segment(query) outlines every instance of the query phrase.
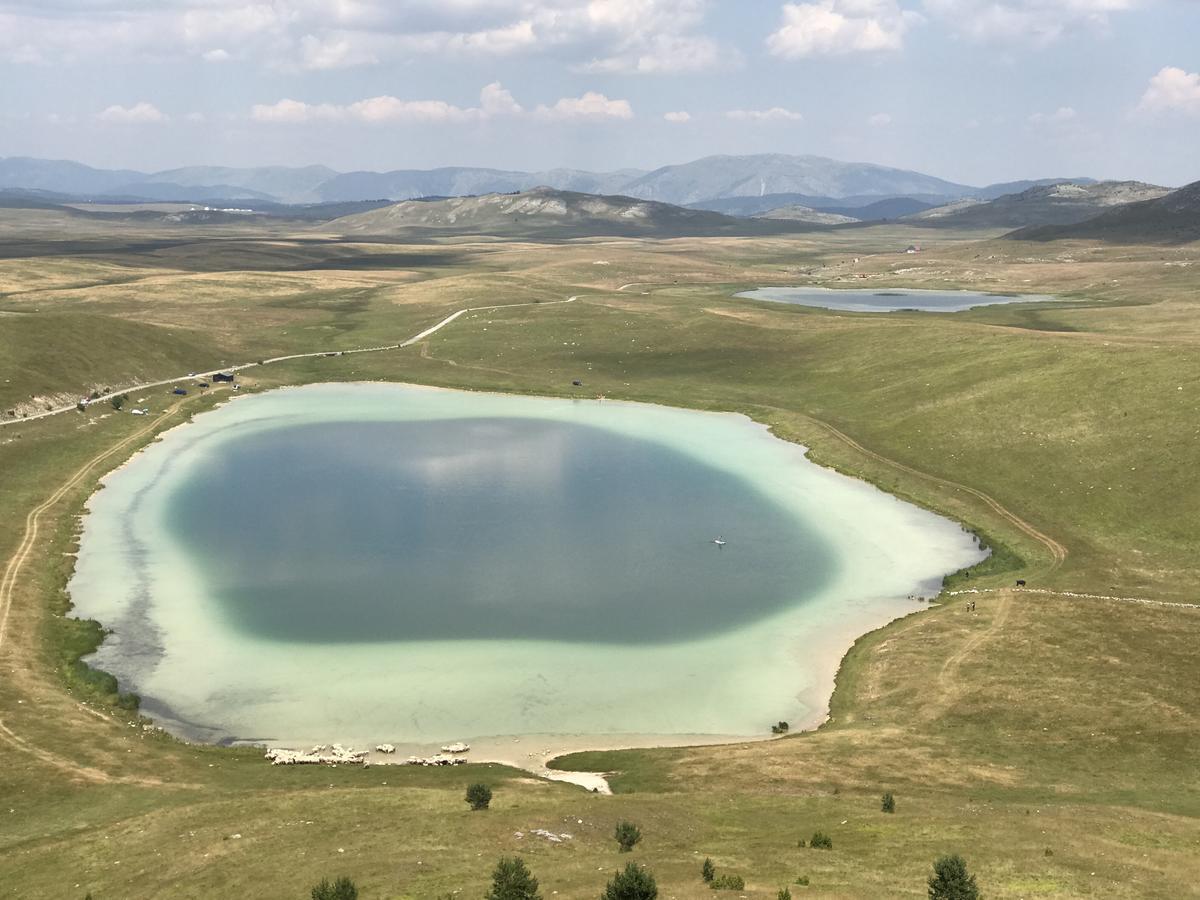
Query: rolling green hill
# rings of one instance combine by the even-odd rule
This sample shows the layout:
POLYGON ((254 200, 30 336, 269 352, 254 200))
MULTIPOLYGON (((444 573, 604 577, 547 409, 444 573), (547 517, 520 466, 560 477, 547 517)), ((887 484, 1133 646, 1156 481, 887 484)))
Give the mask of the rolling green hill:
POLYGON ((915 223, 935 227, 1017 228, 1046 225, 1067 225, 1083 221, 1109 208, 1133 202, 1156 199, 1165 195, 1169 189, 1139 182, 1101 182, 1087 185, 1069 183, 1035 186, 1021 192, 1002 196, 990 201, 964 200, 918 213, 908 218, 915 223))
POLYGON ((322 227, 340 234, 377 236, 424 231, 535 237, 576 237, 594 235, 626 235, 685 236, 768 233, 795 230, 807 223, 739 219, 718 213, 620 196, 602 196, 541 187, 514 194, 486 194, 481 196, 407 201, 335 220, 322 227))
POLYGON ((1093 239, 1113 242, 1177 244, 1200 240, 1200 182, 1195 182, 1163 196, 1123 205, 1081 222, 1066 225, 1029 228, 1023 228, 1009 235, 1013 239, 1042 241, 1069 238, 1093 239))

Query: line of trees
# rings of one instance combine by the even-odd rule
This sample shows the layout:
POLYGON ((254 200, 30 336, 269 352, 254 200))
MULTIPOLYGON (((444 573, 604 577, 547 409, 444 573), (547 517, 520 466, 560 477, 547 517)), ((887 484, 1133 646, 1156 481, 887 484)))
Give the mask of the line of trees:
MULTIPOLYGON (((954 854, 938 857, 928 880, 928 900, 980 900, 981 896, 974 875, 970 874, 963 857, 954 854)), ((501 858, 493 871, 491 887, 484 896, 484 900, 544 900, 539 891, 539 882, 522 859, 515 856, 501 858)), ((656 900, 658 893, 656 881, 652 873, 643 866, 630 862, 607 882, 599 900, 656 900)), ((311 900, 358 900, 358 889, 350 878, 343 876, 332 882, 325 878, 311 889, 311 900)), ((711 888, 717 890, 740 890, 745 887, 741 876, 717 875, 712 859, 705 858, 700 877, 711 888)), ((791 900, 791 891, 786 887, 778 891, 778 900, 791 900)), ((796 884, 807 885, 810 881, 806 878, 797 879, 796 884)))

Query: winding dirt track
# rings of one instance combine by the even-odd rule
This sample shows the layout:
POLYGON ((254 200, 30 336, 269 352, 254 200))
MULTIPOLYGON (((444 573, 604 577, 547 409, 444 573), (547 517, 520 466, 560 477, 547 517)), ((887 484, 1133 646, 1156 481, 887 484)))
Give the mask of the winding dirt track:
POLYGON ((7 635, 7 626, 16 584, 21 570, 34 549, 37 541, 40 517, 83 481, 101 462, 153 432, 164 421, 179 410, 182 400, 167 409, 159 415, 147 426, 131 434, 87 462, 63 483, 53 494, 27 514, 25 521, 25 534, 15 553, 9 560, 0 584, 0 650, 2 652, 7 635))
MULTIPOLYGON (((103 461, 137 442, 155 430, 178 411, 183 401, 179 401, 158 415, 149 425, 134 432, 104 451, 91 458, 63 483, 53 494, 26 515, 24 537, 8 563, 0 587, 0 654, 4 650, 10 613, 18 577, 37 544, 41 517, 92 474, 103 461)), ((19 736, 0 719, 0 739, 14 748, 29 753, 41 761, 79 779, 95 783, 128 782, 144 784, 157 782, 153 779, 116 777, 100 769, 78 763, 31 744, 19 736)))
MULTIPOLYGON (((579 295, 573 295, 564 300, 471 307, 460 309, 423 331, 401 342, 388 345, 338 350, 327 350, 285 355, 254 362, 226 366, 216 369, 127 386, 89 400, 89 404, 101 403, 126 393, 191 381, 201 378, 210 378, 219 373, 231 373, 283 362, 312 358, 382 352, 407 348, 425 339, 448 325, 466 313, 487 311, 537 305, 544 306, 573 303, 579 295)), ((77 405, 71 404, 19 418, 0 421, 0 426, 17 425, 77 410, 77 405)))
POLYGON ((832 425, 816 418, 806 417, 854 450, 889 466, 948 488, 964 492, 978 499, 1011 524, 1048 549, 1053 561, 1046 572, 1052 572, 1064 562, 1069 552, 1065 546, 1006 508, 993 498, 980 490, 928 473, 918 470, 868 449, 832 425))
MULTIPOLYGON (((0 584, 0 656, 4 653, 14 595, 20 574, 37 545, 42 516, 93 474, 94 470, 107 459, 142 440, 178 411, 185 401, 181 399, 158 415, 148 424, 87 461, 45 500, 27 514, 22 540, 6 565, 0 584)), ((154 779, 115 776, 95 767, 80 764, 32 744, 14 732, 4 721, 0 719, 0 740, 78 779, 98 783, 124 782, 144 784, 162 783, 154 779)), ((407 348, 425 339, 467 313, 535 305, 543 306, 575 302, 578 296, 574 295, 567 299, 542 303, 525 303, 466 308, 457 311, 432 326, 401 342, 386 346, 340 351, 344 354, 374 352, 407 348)), ((326 351, 273 358, 263 364, 302 358, 324 356, 326 351)), ((193 376, 124 388, 122 392, 170 384, 193 376)), ((20 420, 24 422, 69 411, 75 407, 65 407, 20 420)), ((252 363, 216 371, 240 370, 258 364, 252 363)), ((105 718, 94 710, 81 706, 82 711, 105 718)))
POLYGON ((938 682, 947 690, 963 661, 980 645, 997 633, 1005 626, 1012 606, 1013 596, 1008 590, 1000 592, 991 621, 987 627, 970 638, 944 662, 937 677, 938 682))

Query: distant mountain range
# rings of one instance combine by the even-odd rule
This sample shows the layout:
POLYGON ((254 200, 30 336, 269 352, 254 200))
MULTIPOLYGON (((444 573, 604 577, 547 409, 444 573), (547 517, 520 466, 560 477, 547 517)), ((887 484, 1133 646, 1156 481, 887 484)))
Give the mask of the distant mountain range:
MULTIPOLYGON (((744 156, 714 156, 648 171, 628 169, 597 173, 564 168, 530 172, 471 167, 340 173, 323 166, 238 168, 195 166, 148 173, 125 169, 97 169, 75 162, 16 157, 0 158, 0 189, 38 190, 58 195, 64 200, 142 200, 223 203, 246 201, 297 204, 461 196, 525 191, 540 186, 585 193, 626 196, 680 205, 704 206, 725 214, 752 215, 785 205, 861 207, 879 199, 904 197, 933 205, 964 197, 987 199, 1033 186, 1036 182, 1016 182, 979 188, 952 182, 916 172, 864 163, 848 163, 822 157, 765 154, 744 156), (724 200, 760 198, 758 208, 722 209, 711 206, 724 200), (769 206, 760 204, 768 196, 780 198, 769 206)), ((1085 183, 1088 179, 1052 179, 1085 183)))
POLYGON ((1200 180, 1154 199, 1141 200, 1114 207, 1084 221, 1063 225, 1050 225, 1021 228, 1005 237, 1021 240, 1093 239, 1116 242, 1172 244, 1200 240, 1200 180))

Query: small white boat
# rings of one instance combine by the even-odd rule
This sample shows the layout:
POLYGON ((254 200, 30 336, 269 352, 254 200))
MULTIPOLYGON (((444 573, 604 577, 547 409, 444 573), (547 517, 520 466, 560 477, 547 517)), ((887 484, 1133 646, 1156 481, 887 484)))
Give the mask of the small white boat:
POLYGON ((720 547, 725 546, 727 542, 719 536, 712 540, 712 543, 720 547))

